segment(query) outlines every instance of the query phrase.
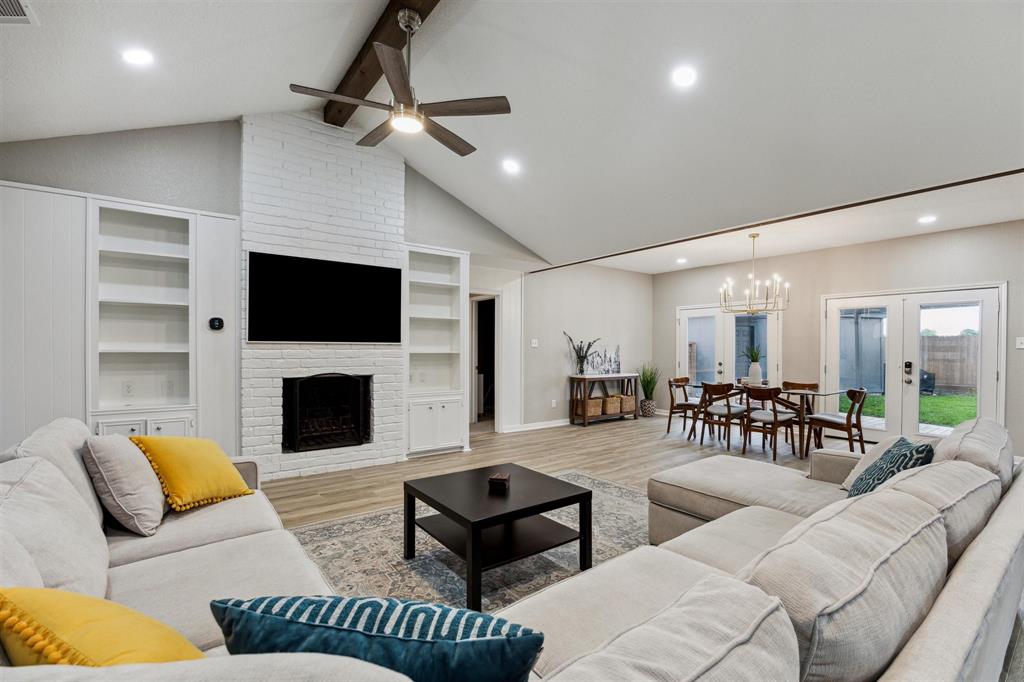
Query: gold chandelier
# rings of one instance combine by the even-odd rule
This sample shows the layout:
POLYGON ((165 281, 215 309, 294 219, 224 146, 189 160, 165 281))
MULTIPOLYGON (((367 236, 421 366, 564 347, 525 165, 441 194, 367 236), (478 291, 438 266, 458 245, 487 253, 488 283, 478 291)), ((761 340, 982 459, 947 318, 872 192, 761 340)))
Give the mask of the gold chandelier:
POLYGON ((737 299, 734 294, 735 281, 728 277, 719 290, 720 307, 723 313, 746 314, 750 315, 783 311, 787 309, 790 301, 790 282, 783 283, 779 275, 774 273, 770 279, 761 280, 756 278, 756 243, 759 233, 751 233, 751 270, 747 276, 748 283, 741 298, 737 299))

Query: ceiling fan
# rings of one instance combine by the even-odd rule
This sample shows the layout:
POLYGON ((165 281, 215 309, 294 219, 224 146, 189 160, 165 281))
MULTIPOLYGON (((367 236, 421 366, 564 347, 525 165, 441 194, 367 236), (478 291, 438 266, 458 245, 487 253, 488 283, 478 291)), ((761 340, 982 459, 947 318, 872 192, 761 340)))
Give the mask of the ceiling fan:
POLYGON ((394 131, 409 133, 424 132, 462 157, 476 151, 475 147, 448 129, 435 122, 432 117, 508 114, 511 110, 508 100, 503 96, 473 98, 424 103, 418 102, 410 82, 411 68, 411 38, 421 25, 421 17, 414 10, 403 8, 398 12, 398 23, 407 36, 406 55, 400 50, 378 42, 372 44, 393 96, 391 103, 376 102, 291 83, 290 88, 293 92, 390 112, 388 119, 373 129, 355 144, 362 146, 376 146, 394 131))

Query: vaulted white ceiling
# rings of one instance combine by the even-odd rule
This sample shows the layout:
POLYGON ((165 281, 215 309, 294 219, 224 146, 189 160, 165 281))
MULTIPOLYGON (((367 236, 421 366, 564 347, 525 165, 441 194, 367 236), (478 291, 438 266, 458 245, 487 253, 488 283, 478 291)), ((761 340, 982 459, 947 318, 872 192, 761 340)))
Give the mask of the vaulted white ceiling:
MULTIPOLYGON (((1024 3, 842 3, 482 2, 443 0, 415 40, 413 83, 421 100, 504 94, 512 101, 512 116, 441 121, 480 148, 471 157, 459 158, 424 136, 391 138, 388 143, 422 173, 552 263, 577 260, 743 224, 1024 166, 1024 3), (682 62, 699 69, 699 82, 687 92, 673 88, 668 74, 682 62), (516 157, 524 169, 516 178, 501 173, 501 160, 516 157)), ((310 101, 286 91, 289 81, 332 89, 385 3, 373 2, 216 3, 34 2, 42 27, 0 28, 0 139, 20 139, 218 119, 261 111, 308 108, 310 101), (119 50, 130 44, 142 44, 156 52, 157 67, 148 72, 129 71, 119 60, 119 50)), ((380 112, 359 111, 352 124, 363 129, 380 122, 380 112)), ((373 96, 387 99, 382 83, 373 96)))

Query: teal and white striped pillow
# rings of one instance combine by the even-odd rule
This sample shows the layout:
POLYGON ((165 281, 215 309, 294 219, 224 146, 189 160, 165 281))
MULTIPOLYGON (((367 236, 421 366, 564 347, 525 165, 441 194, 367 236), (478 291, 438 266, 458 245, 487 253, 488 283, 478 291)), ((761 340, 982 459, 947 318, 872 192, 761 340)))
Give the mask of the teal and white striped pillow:
POLYGON ((222 599, 211 602, 211 609, 224 634, 228 650, 233 654, 282 652, 317 652, 355 657, 405 674, 416 682, 488 680, 518 682, 526 680, 543 644, 542 634, 495 616, 423 601, 388 598, 325 596, 292 597, 279 596, 250 599, 222 599))

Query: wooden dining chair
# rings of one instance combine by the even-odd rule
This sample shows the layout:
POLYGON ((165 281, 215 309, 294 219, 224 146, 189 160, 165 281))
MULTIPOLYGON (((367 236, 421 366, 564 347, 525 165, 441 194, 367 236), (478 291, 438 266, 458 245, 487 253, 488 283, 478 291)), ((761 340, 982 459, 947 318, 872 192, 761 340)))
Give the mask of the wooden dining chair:
POLYGON ((780 396, 782 389, 778 387, 746 387, 746 396, 745 432, 743 440, 743 454, 745 454, 753 432, 762 433, 762 450, 768 440, 771 446, 773 463, 777 460, 777 436, 780 429, 788 434, 794 456, 798 453, 793 432, 793 426, 798 416, 796 412, 781 406, 780 396), (752 400, 761 406, 751 405, 752 400))
MULTIPOLYGON (((865 447, 862 420, 862 414, 868 391, 863 387, 847 390, 846 395, 850 404, 845 414, 837 413, 819 413, 808 416, 807 422, 818 448, 824 447, 822 440, 825 429, 844 432, 847 437, 850 451, 855 452, 854 443, 856 437, 859 441, 861 455, 865 453, 865 447)), ((811 438, 809 437, 805 446, 805 457, 809 450, 811 438)))
MULTIPOLYGON (((816 407, 816 396, 799 396, 796 401, 789 398, 779 397, 778 402, 788 411, 794 411, 797 415, 797 420, 799 420, 800 408, 800 401, 806 401, 806 412, 804 420, 805 426, 807 422, 806 417, 815 413, 816 407)), ((804 390, 817 392, 820 385, 816 382, 800 382, 782 381, 782 388, 783 392, 793 390, 804 390)), ((791 440, 787 433, 787 442, 791 440)))
POLYGON ((696 421, 700 407, 700 398, 688 396, 687 387, 689 383, 689 377, 676 377, 668 380, 668 386, 670 401, 667 429, 666 433, 670 433, 673 415, 681 414, 683 419, 683 431, 686 431, 687 418, 691 416, 696 421))
POLYGON ((741 436, 744 436, 745 417, 747 410, 746 405, 733 402, 732 399, 743 395, 743 391, 735 390, 733 383, 713 384, 706 382, 702 384, 701 411, 702 424, 700 441, 702 445, 706 428, 710 427, 714 436, 716 426, 718 430, 718 437, 721 438, 723 428, 726 442, 727 450, 731 449, 731 427, 734 421, 738 424, 741 436))

